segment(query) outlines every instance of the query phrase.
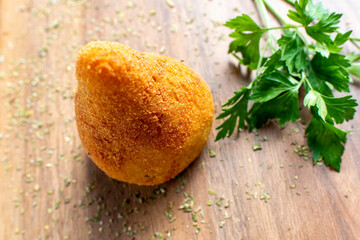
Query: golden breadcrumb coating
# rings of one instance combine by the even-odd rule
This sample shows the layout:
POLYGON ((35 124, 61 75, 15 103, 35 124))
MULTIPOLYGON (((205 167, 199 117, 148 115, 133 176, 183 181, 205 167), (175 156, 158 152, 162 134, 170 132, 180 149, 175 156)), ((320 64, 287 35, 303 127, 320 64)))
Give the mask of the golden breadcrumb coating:
POLYGON ((99 41, 89 43, 80 50, 78 56, 76 64, 76 77, 78 81, 75 97, 75 114, 79 136, 88 155, 100 169, 112 178, 126 182, 142 185, 153 185, 162 183, 174 177, 186 168, 201 152, 207 141, 214 114, 214 106, 210 91, 205 81, 190 68, 171 57, 150 53, 137 52, 128 46, 113 42, 103 42, 99 41))

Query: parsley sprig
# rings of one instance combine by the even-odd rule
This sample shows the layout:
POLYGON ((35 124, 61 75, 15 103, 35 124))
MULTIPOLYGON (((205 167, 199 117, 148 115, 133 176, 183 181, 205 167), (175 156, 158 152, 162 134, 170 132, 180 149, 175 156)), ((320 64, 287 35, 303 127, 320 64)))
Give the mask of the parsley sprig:
POLYGON ((233 54, 239 61, 239 63, 245 65, 252 70, 256 70, 256 78, 246 87, 241 87, 223 106, 222 113, 216 118, 226 120, 217 128, 218 132, 216 141, 232 135, 236 129, 238 133, 247 126, 251 130, 261 128, 270 119, 277 119, 280 125, 284 125, 287 121, 295 121, 300 118, 299 103, 299 92, 302 87, 306 94, 302 102, 305 107, 309 108, 312 115, 312 119, 306 130, 309 148, 313 153, 314 164, 322 159, 326 165, 340 171, 341 157, 343 155, 347 132, 340 129, 335 125, 353 119, 357 102, 349 95, 342 97, 334 97, 333 90, 341 92, 349 92, 349 84, 352 80, 351 75, 360 77, 360 64, 355 62, 360 59, 360 54, 352 53, 346 56, 340 54, 343 44, 350 40, 358 49, 359 47, 356 43, 359 39, 351 37, 351 31, 341 33, 338 26, 342 14, 332 13, 322 7, 321 3, 315 4, 308 0, 291 1, 295 9, 289 11, 287 16, 297 24, 288 24, 274 9, 266 0, 255 0, 259 8, 266 26, 262 28, 247 15, 243 14, 226 22, 225 26, 233 30, 229 36, 234 39, 229 46, 229 53, 233 54), (266 7, 282 22, 284 26, 274 27, 269 27, 266 13, 266 7), (275 38, 272 31, 276 29, 282 29, 284 34, 274 43, 275 38), (264 47, 260 52, 260 42, 264 34, 268 35, 264 47), (264 56, 268 48, 273 53, 269 56, 264 56))

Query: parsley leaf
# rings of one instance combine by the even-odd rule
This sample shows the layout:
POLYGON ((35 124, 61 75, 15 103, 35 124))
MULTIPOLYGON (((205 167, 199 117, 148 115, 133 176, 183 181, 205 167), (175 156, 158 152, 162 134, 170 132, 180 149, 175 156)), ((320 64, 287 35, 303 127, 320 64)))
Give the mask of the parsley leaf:
POLYGON ((338 171, 340 171, 341 157, 344 151, 344 145, 346 142, 346 132, 343 131, 330 124, 325 122, 318 118, 314 117, 311 122, 307 128, 305 133, 307 134, 309 148, 313 153, 313 158, 314 164, 323 158, 326 166, 330 166, 334 168, 338 171))
POLYGON ((296 11, 290 10, 289 9, 288 17, 294 21, 299 23, 303 25, 304 26, 306 26, 311 23, 313 19, 306 13, 306 10, 305 10, 308 3, 308 0, 301 0, 298 2, 297 0, 294 5, 296 11))
POLYGON ((297 84, 295 84, 292 82, 286 77, 281 73, 277 71, 273 71, 273 72, 267 75, 262 75, 252 88, 253 92, 254 93, 250 96, 250 100, 257 100, 257 102, 265 102, 270 100, 289 90, 297 92, 298 88, 297 84))
POLYGON ((351 74, 359 78, 360 78, 360 63, 353 63, 352 65, 347 68, 347 71, 351 74))
POLYGON ((338 47, 344 44, 349 38, 352 32, 353 31, 349 31, 345 33, 344 34, 340 33, 337 34, 334 40, 334 46, 331 48, 334 53, 339 52, 342 48, 338 47))
POLYGON ((311 1, 308 1, 307 6, 307 11, 304 13, 306 14, 310 17, 312 21, 319 19, 325 18, 329 15, 329 11, 328 10, 323 8, 321 2, 315 4, 311 1))
POLYGON ((250 131, 254 128, 261 128, 265 124, 266 124, 269 119, 278 119, 281 126, 288 121, 292 121, 293 122, 297 120, 300 116, 298 100, 298 95, 297 91, 288 91, 278 97, 267 102, 261 103, 255 103, 251 109, 249 113, 250 117, 249 121, 250 123, 250 131))
POLYGON ((280 49, 278 50, 268 58, 267 59, 264 65, 264 70, 262 74, 266 75, 278 69, 283 69, 283 70, 287 68, 286 65, 285 61, 281 60, 281 51, 280 49))
MULTIPOLYGON (((333 96, 333 94, 329 83, 323 79, 321 75, 318 78, 318 76, 314 70, 315 69, 310 68, 308 73, 307 78, 312 88, 317 91, 322 93, 324 95, 329 96, 333 96)), ((308 88, 306 84, 305 86, 307 88, 308 88)))
POLYGON ((242 15, 232 19, 225 23, 225 26, 231 29, 235 29, 238 32, 242 32, 249 31, 253 32, 262 31, 262 30, 248 15, 244 14, 242 15))
POLYGON ((248 118, 248 114, 247 110, 248 106, 248 99, 250 94, 251 88, 242 87, 241 91, 234 92, 235 96, 229 99, 227 103, 222 106, 224 107, 233 106, 230 108, 222 108, 223 112, 216 118, 219 119, 230 117, 221 124, 215 129, 220 130, 216 137, 216 141, 232 135, 237 124, 238 124, 238 132, 245 127, 245 122, 248 118))
POLYGON ((325 57, 318 53, 317 53, 311 61, 312 70, 316 76, 319 82, 320 81, 326 82, 331 84, 336 90, 341 91, 349 92, 349 87, 348 82, 350 81, 348 72, 346 68, 350 67, 350 62, 343 55, 337 54, 330 54, 328 59, 325 57))
POLYGON ((352 119, 355 113, 355 109, 354 109, 357 105, 355 100, 350 98, 353 96, 347 96, 339 98, 329 97, 325 96, 314 90, 310 90, 307 94, 304 99, 304 106, 311 108, 312 106, 316 106, 318 110, 317 113, 324 121, 328 121, 326 119, 327 116, 330 120, 331 123, 333 118, 337 124, 344 122, 344 120, 348 121, 352 119))
POLYGON ((304 42, 301 38, 296 32, 292 31, 285 31, 285 34, 281 36, 281 37, 278 41, 281 51, 281 59, 285 61, 288 68, 290 72, 296 71, 297 72, 301 71, 306 69, 308 63, 306 51, 306 46, 304 42))
POLYGON ((311 106, 316 106, 318 110, 317 112, 320 117, 325 121, 326 117, 328 113, 325 101, 320 93, 314 90, 310 90, 307 94, 304 99, 304 106, 306 106, 309 108, 313 107, 311 106))
POLYGON ((234 54, 241 53, 242 56, 241 63, 247 66, 252 69, 256 69, 260 58, 260 54, 259 49, 260 40, 264 32, 248 15, 244 14, 228 21, 225 25, 231 29, 234 29, 235 31, 229 35, 231 38, 236 38, 230 44, 229 48, 229 52, 234 54))
POLYGON ((327 33, 331 33, 335 32, 338 28, 336 25, 340 22, 339 19, 340 19, 342 15, 340 14, 331 13, 330 15, 325 18, 320 19, 320 21, 315 24, 311 26, 306 26, 305 29, 308 35, 318 42, 323 43, 327 45, 331 45, 333 42, 329 34, 325 34, 327 33))
POLYGON ((356 111, 355 108, 358 104, 357 104, 355 99, 351 99, 352 96, 347 96, 339 98, 335 98, 331 97, 323 96, 323 98, 325 101, 328 113, 329 116, 334 119, 337 124, 340 124, 344 122, 344 120, 347 121, 352 120, 356 111))

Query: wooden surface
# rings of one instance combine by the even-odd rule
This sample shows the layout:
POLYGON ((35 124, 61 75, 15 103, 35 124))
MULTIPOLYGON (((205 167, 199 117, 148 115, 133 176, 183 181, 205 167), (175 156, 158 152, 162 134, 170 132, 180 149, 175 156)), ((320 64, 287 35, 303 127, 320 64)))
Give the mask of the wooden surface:
MULTIPOLYGON (((182 60, 202 76, 211 88, 217 112, 234 90, 247 83, 238 71, 231 56, 227 55, 228 30, 220 25, 230 18, 245 12, 259 20, 257 10, 252 0, 174 1, 174 7, 162 0, 127 1, 63 0, 0 0, 0 239, 149 239, 153 238, 189 239, 360 239, 360 170, 359 145, 360 107, 354 120, 341 128, 354 131, 348 136, 341 172, 331 171, 322 165, 313 166, 310 160, 305 160, 293 152, 297 145, 306 145, 303 124, 296 123, 283 129, 271 122, 257 134, 244 131, 238 137, 214 143, 215 127, 221 122, 216 120, 207 146, 198 159, 176 179, 157 187, 142 187, 114 181, 105 176, 85 155, 78 137, 74 120, 73 96, 76 85, 74 74, 74 59, 79 48, 91 40, 101 39, 126 43, 138 50, 160 52, 182 60), (185 201, 195 203, 191 213, 178 209, 185 201), (253 152, 252 147, 257 141, 262 145, 262 151, 253 152), (216 151, 216 156, 210 159, 208 147, 216 151), (194 226, 193 214, 197 219, 197 226, 194 226), (270 141, 260 141, 266 136, 270 141), (209 199, 214 203, 208 207, 209 199)), ((325 0, 324 5, 332 10, 344 13, 342 30, 353 29, 355 35, 360 36, 360 2, 356 0, 325 0)), ((358 78, 350 88, 354 96, 360 101, 360 86, 358 78)), ((284 15, 288 6, 280 1, 272 1, 284 15)), ((343 51, 355 50, 349 44, 343 51)))

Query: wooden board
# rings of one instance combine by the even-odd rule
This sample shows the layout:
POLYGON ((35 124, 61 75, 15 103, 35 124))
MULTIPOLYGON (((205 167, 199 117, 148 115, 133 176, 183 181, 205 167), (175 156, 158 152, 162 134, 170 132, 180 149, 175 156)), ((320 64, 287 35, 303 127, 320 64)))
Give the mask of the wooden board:
MULTIPOLYGON (((243 12, 260 21, 253 1, 224 1, 216 0, 182 1, 144 0, 140 1, 50 0, 0 0, 0 213, 0 239, 147 239, 164 237, 170 239, 360 239, 360 216, 358 211, 360 203, 359 116, 360 107, 354 120, 341 128, 354 131, 348 136, 341 172, 332 171, 324 166, 313 166, 310 160, 305 160, 293 152, 297 145, 306 145, 302 123, 289 124, 284 130, 271 122, 257 134, 244 131, 237 137, 214 143, 215 127, 221 122, 216 120, 207 146, 197 160, 176 179, 157 187, 142 187, 114 181, 105 176, 85 155, 78 137, 74 120, 73 96, 76 85, 74 74, 74 61, 78 49, 89 41, 98 39, 116 41, 128 44, 138 50, 160 52, 182 60, 202 76, 211 87, 217 113, 234 90, 247 83, 237 69, 233 58, 227 54, 229 31, 221 24, 243 12), (184 202, 195 204, 191 213, 178 209, 184 202), (263 150, 254 152, 251 147, 259 141, 263 150), (216 156, 211 159, 208 148, 216 151, 216 156), (270 141, 261 141, 266 136, 270 141)), ((327 0, 323 4, 332 10, 344 13, 342 30, 353 29, 355 35, 360 36, 360 2, 356 0, 337 1, 327 0)), ((271 1, 284 15, 289 5, 281 1, 271 1)), ((360 101, 359 79, 351 87, 352 94, 360 101)), ((349 44, 344 52, 355 50, 349 44)))

